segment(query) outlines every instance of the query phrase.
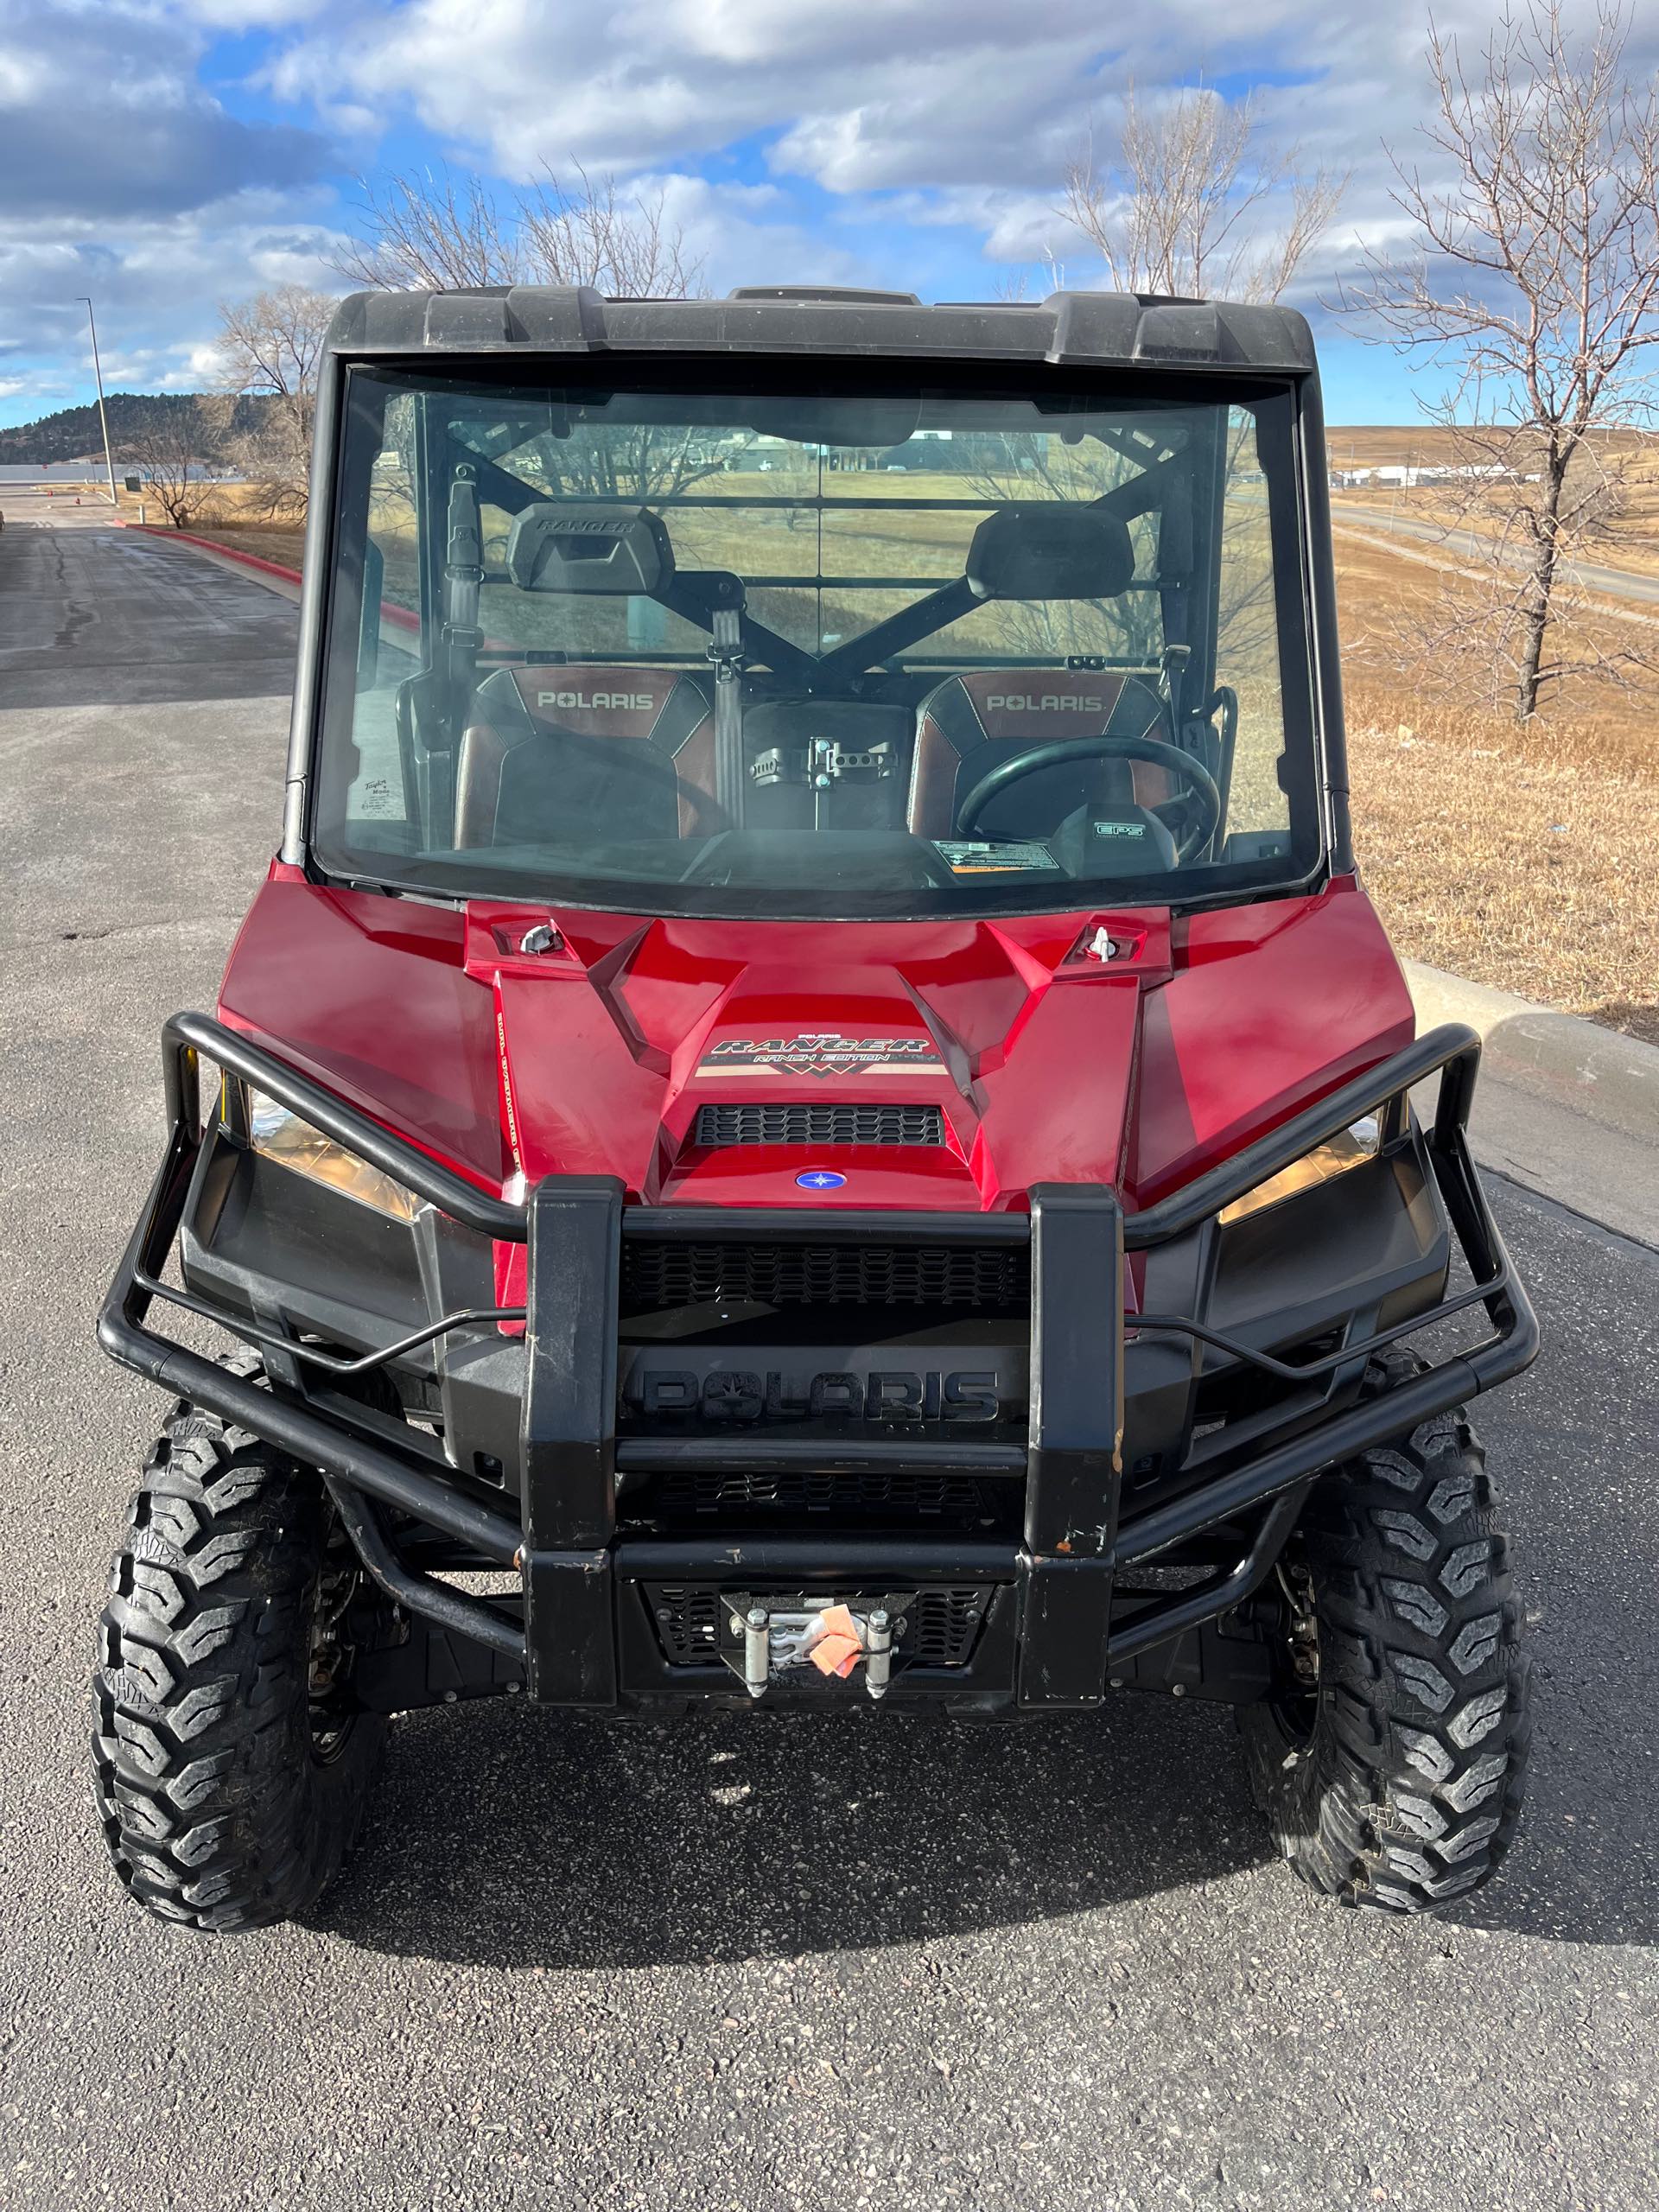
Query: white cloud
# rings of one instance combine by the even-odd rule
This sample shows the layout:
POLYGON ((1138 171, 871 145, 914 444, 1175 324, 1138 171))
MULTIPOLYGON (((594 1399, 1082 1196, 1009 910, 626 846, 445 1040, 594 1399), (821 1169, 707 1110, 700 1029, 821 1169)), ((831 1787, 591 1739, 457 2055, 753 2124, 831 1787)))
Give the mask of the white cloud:
POLYGON ((215 29, 235 31, 287 27, 317 17, 328 4, 328 0, 181 0, 180 13, 215 29))
POLYGON ((0 109, 19 109, 41 94, 48 82, 48 74, 38 57, 14 48, 0 48, 0 109))
MULTIPOLYGON (((580 162, 592 173, 682 169, 742 140, 769 139, 771 168, 845 199, 887 193, 931 194, 952 221, 981 194, 988 253, 1019 258, 1041 248, 1039 208, 1056 200, 1065 159, 1094 130, 1109 144, 1122 90, 1298 73, 1312 81, 1262 92, 1270 135, 1354 173, 1345 217, 1366 226, 1389 219, 1388 175, 1381 140, 1408 148, 1423 109, 1422 14, 1356 0, 1256 0, 1228 16, 1208 0, 1166 0, 1156 9, 1103 12, 1096 0, 1049 0, 1019 9, 1002 0, 890 0, 861 8, 845 0, 616 0, 601 10, 587 0, 410 0, 396 9, 363 3, 320 18, 284 38, 269 78, 279 92, 382 117, 410 112, 458 153, 519 181, 580 162)), ((1490 0, 1440 0, 1440 27, 1477 42, 1493 21, 1490 0)), ((1632 34, 1631 63, 1647 67, 1659 49, 1659 10, 1646 0, 1632 34)), ((1594 0, 1567 0, 1570 11, 1587 16, 1594 0)))
MULTIPOLYGON (((1057 212, 1065 159, 1089 138, 1109 149, 1128 82, 1150 98, 1204 75, 1227 86, 1298 73, 1306 83, 1266 85, 1259 96, 1268 141, 1353 173, 1348 199, 1320 257, 1320 279, 1365 244, 1402 243, 1382 141, 1409 152, 1425 107, 1421 10, 1379 7, 1375 0, 1256 0, 1228 14, 1201 0, 1112 11, 1088 0, 0 0, 0 359, 10 385, 21 362, 78 359, 85 338, 75 294, 92 291, 114 360, 169 389, 202 378, 219 301, 288 279, 332 287, 333 163, 371 172, 378 136, 415 123, 455 157, 512 183, 582 164, 659 189, 716 291, 744 280, 905 283, 924 291, 989 290, 997 267, 1060 259, 1071 283, 1095 282, 1096 267, 1057 212), (334 136, 242 118, 199 78, 216 33, 251 33, 262 90, 334 136), (771 179, 760 183, 720 178, 732 149, 771 179), (963 275, 966 254, 986 264, 982 283, 963 275)), ((1636 0, 1629 73, 1639 78, 1659 60, 1659 0, 1636 0)), ((1440 24, 1476 44, 1493 22, 1493 0, 1436 0, 1440 24)))
POLYGON ((218 303, 289 280, 331 289, 344 289, 328 264, 338 235, 277 195, 244 194, 185 216, 105 223, 95 238, 67 219, 31 224, 0 221, 0 326, 10 341, 0 346, 10 382, 24 361, 39 364, 19 390, 35 389, 42 404, 72 364, 90 390, 92 365, 81 294, 92 294, 96 303, 106 385, 112 389, 200 389, 207 379, 203 366, 218 331, 218 303))
POLYGON ((696 176, 671 173, 641 180, 640 190, 651 194, 661 192, 666 218, 682 228, 688 254, 702 264, 702 282, 716 295, 742 283, 878 283, 868 258, 851 248, 786 219, 787 197, 774 186, 711 183, 696 176))
POLYGON ((576 0, 414 0, 394 12, 349 11, 288 40, 267 72, 271 87, 289 99, 357 102, 383 114, 404 106, 457 147, 480 149, 504 175, 526 178, 545 164, 638 169, 705 155, 753 132, 785 130, 807 114, 825 126, 874 102, 901 136, 910 111, 931 111, 933 143, 945 129, 969 131, 976 111, 1018 99, 1065 103, 1068 79, 1087 61, 1100 37, 1095 0, 1046 0, 1039 35, 1001 0, 898 0, 862 10, 839 0, 620 0, 602 12, 576 0))
POLYGON ((188 212, 242 188, 302 188, 322 173, 329 151, 317 134, 287 123, 248 122, 233 114, 197 79, 204 41, 198 28, 157 8, 102 0, 69 8, 48 0, 12 0, 0 57, 0 99, 7 117, 0 135, 0 213, 12 209, 31 219, 70 215, 90 220, 188 212))

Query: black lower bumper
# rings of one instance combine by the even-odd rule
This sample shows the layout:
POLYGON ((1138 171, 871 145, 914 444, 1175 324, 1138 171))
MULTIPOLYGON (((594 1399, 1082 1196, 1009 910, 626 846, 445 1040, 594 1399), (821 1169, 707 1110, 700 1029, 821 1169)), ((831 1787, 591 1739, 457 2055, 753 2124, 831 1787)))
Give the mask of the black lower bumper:
MULTIPOLYGON (((959 1472, 1012 1447, 889 1433, 850 1440, 617 1436, 617 1288, 625 1238, 707 1238, 709 1209, 628 1208, 613 1179, 549 1177, 521 1208, 483 1193, 215 1021, 181 1014, 164 1033, 169 1136, 160 1173, 101 1314, 99 1340, 117 1359, 322 1471, 367 1569, 431 1637, 444 1695, 512 1685, 544 1701, 597 1709, 691 1698, 748 1700, 732 1650, 731 1597, 874 1604, 914 1592, 887 1693, 897 1705, 928 1702, 976 1712, 1071 1709, 1096 1705, 1115 1684, 1194 1665, 1269 1575, 1314 1476, 1521 1372, 1537 1351, 1537 1325, 1487 1205, 1465 1140, 1479 1040, 1464 1027, 1443 1027, 1370 1071, 1165 1201, 1126 1217, 1110 1189, 1066 1185, 1034 1187, 1029 1216, 815 1214, 815 1242, 1028 1243, 1031 1281, 1030 1414, 1015 1472, 1023 1472, 1024 1524, 1014 1535, 645 1536, 618 1527, 618 1484, 693 1456, 810 1460, 815 1468, 959 1472), (162 1281, 201 1146, 197 1055, 244 1077, 481 1236, 530 1244, 520 1514, 512 1518, 474 1483, 401 1444, 390 1423, 354 1419, 349 1402, 248 1382, 147 1325, 156 1298, 207 1314, 245 1339, 347 1378, 385 1363, 417 1338, 355 1360, 328 1356, 162 1281), (1172 1497, 1126 1510, 1122 1460, 1124 1255, 1168 1245, 1370 1111, 1438 1072, 1440 1096, 1422 1147, 1472 1282, 1427 1313, 1291 1364, 1178 1316, 1130 1316, 1129 1331, 1198 1337, 1281 1379, 1354 1374, 1397 1339, 1479 1306, 1492 1326, 1484 1340, 1378 1389, 1358 1393, 1172 1497), (469 1560, 516 1571, 519 1587, 505 1600, 467 1595, 414 1564, 405 1530, 437 1533, 469 1560), (1236 1535, 1233 1556, 1194 1583, 1152 1595, 1124 1590, 1122 1574, 1218 1529, 1236 1535), (716 1623, 700 1645, 677 1643, 662 1623, 693 1599, 716 1623), (920 1632, 954 1605, 970 1613, 974 1634, 959 1652, 920 1632)), ((746 1239, 799 1237, 801 1216, 744 1211, 746 1239)), ((442 1316, 418 1342, 501 1317, 473 1310, 442 1316)), ((847 1686, 802 1673, 791 1692, 844 1698, 847 1686)))

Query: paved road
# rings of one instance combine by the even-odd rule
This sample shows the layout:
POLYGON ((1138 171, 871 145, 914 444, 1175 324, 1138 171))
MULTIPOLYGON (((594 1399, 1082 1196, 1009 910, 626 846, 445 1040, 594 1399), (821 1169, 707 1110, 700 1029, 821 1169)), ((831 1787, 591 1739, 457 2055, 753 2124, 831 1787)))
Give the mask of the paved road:
MULTIPOLYGON (((248 696, 245 663, 279 664, 292 611, 187 553, 111 536, 86 551, 149 660, 127 664, 123 701, 86 625, 59 652, 60 704, 0 708, 5 1270, 0 1283, 0 1480, 10 1509, 0 1580, 0 1648, 12 1719, 0 1768, 0 2205, 400 2212, 413 2205, 764 2212, 809 2207, 1104 2212, 1133 2206, 1469 2209, 1647 2206, 1659 2191, 1656 1732, 1659 1257, 1505 1185, 1497 1205, 1543 1310, 1546 1357, 1481 1417, 1522 1558, 1538 1683, 1536 1776, 1529 1826, 1501 1885, 1441 1922, 1399 1928, 1324 1908, 1268 1859, 1226 1714, 1132 1700, 1099 1720, 979 1732, 869 1716, 613 1726, 504 1706, 419 1715, 399 1726, 363 1850, 313 1924, 219 1944, 149 1925, 124 1905, 104 1867, 82 1773, 93 1622, 116 1522, 156 1412, 151 1395, 93 1352, 91 1313, 146 1184, 159 1134, 155 1033, 167 1011, 209 1001, 226 942, 275 836, 284 711, 278 696, 248 696), (186 602, 245 656, 182 653, 169 626, 186 602)), ((0 538, 0 605, 19 579, 11 532, 0 538)))
MULTIPOLYGON (((1490 564, 1494 550, 1490 537, 1472 527, 1450 529, 1427 517, 1391 508, 1361 505, 1339 496, 1332 499, 1332 524, 1363 531, 1365 534, 1404 537, 1432 545, 1449 559, 1484 566, 1490 564)), ((1564 575, 1581 589, 1649 606, 1659 602, 1659 577, 1601 563, 1574 563, 1565 565, 1564 575)), ((1525 566, 1524 556, 1517 550, 1504 555, 1506 565, 1519 569, 1525 566)))
POLYGON ((7 526, 0 539, 0 706, 13 708, 162 704, 197 696, 247 698, 281 696, 292 686, 294 622, 267 605, 271 595, 245 580, 226 590, 204 588, 199 561, 159 537, 110 525, 105 508, 72 509, 75 524, 24 517, 6 502, 7 526))

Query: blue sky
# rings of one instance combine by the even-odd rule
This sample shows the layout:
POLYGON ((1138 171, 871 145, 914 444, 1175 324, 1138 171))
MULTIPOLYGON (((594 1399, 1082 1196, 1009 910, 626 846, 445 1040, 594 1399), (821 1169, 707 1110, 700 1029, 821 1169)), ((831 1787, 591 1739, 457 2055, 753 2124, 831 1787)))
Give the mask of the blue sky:
MULTIPOLYGON (((1109 150, 1129 80, 1145 99, 1201 79, 1230 99, 1255 92, 1266 145, 1351 171, 1345 203, 1294 295, 1319 323, 1332 422, 1408 422, 1414 413, 1409 371, 1332 325, 1318 302, 1363 246, 1400 243, 1384 143, 1409 151, 1424 106, 1421 13, 1363 0, 1165 1, 1128 19, 1091 0, 0 0, 0 423, 18 422, 92 396, 81 293, 95 296, 110 389, 195 390, 211 379, 216 303, 287 280, 343 289, 329 264, 357 224, 363 186, 410 168, 474 169, 505 188, 581 164, 664 199, 716 290, 743 281, 819 280, 902 286, 928 297, 976 297, 1052 256, 1071 286, 1099 282, 1098 264, 1058 212, 1066 157, 1090 142, 1109 150)), ((1637 0, 1633 62, 1659 51, 1659 0, 1637 0)), ((1451 0, 1438 20, 1478 42, 1492 9, 1451 0)))

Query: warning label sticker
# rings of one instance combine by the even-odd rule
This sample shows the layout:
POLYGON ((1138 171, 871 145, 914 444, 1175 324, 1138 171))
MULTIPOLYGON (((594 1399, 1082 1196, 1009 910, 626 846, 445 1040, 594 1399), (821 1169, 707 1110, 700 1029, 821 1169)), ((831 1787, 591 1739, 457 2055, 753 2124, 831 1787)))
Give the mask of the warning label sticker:
POLYGON ((954 874, 1042 871, 1058 871, 1059 865, 1046 844, 1037 842, 1007 841, 936 841, 937 849, 954 874))

